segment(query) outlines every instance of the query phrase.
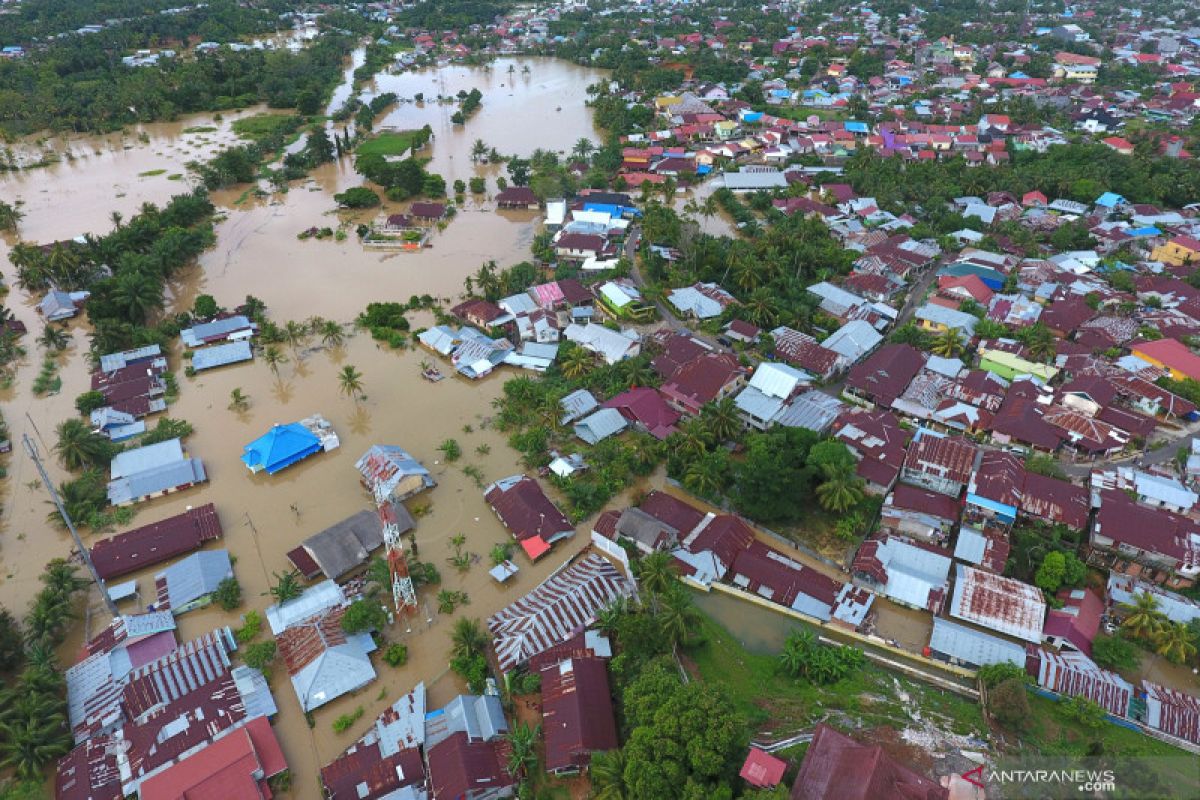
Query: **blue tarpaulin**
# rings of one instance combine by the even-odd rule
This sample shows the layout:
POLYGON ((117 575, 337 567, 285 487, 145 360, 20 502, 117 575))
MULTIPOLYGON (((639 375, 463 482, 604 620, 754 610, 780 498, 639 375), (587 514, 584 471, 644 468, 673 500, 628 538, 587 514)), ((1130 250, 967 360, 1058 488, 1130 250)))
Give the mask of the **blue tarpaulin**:
POLYGON ((252 472, 265 471, 269 474, 274 474, 321 450, 323 446, 317 436, 299 423, 290 423, 285 425, 276 425, 265 435, 245 446, 242 460, 252 472))

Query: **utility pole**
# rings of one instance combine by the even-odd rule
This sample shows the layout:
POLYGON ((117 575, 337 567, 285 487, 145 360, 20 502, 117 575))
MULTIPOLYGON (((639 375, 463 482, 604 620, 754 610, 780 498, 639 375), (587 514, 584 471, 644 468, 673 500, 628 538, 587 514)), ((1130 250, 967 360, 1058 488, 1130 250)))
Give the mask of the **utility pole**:
POLYGON ((23 436, 23 446, 35 465, 59 513, 67 527, 74 541, 76 547, 100 592, 102 598, 113 617, 120 616, 116 604, 109 596, 103 580, 99 576, 91 559, 89 551, 84 546, 77 531, 58 494, 57 489, 46 472, 36 445, 26 432, 23 436))

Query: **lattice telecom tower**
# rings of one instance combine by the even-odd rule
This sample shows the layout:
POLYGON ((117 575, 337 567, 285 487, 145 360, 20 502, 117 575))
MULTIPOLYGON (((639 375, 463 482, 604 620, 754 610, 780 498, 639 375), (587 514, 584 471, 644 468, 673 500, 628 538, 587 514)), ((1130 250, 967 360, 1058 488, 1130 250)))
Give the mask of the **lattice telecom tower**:
POLYGON ((381 498, 378 486, 376 493, 377 507, 382 524, 382 531, 386 552, 386 559, 391 573, 393 598, 397 613, 403 614, 410 610, 416 611, 417 607, 415 588, 408 569, 401 536, 394 509, 390 500, 386 497, 381 498))

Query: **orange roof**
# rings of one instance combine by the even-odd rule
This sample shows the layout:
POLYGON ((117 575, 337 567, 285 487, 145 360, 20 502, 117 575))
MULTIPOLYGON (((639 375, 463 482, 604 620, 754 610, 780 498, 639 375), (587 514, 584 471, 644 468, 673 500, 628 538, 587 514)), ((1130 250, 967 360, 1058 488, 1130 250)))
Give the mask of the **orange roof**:
POLYGON ((533 536, 519 541, 522 547, 531 560, 535 561, 550 550, 552 547, 539 536, 533 536))

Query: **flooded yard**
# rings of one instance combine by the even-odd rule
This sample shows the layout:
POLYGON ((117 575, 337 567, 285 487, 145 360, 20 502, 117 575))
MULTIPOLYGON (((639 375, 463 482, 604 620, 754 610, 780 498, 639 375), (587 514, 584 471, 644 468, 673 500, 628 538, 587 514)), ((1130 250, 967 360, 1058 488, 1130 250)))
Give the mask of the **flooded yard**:
MULTIPOLYGON (((421 379, 419 363, 429 354, 381 347, 361 333, 336 349, 285 350, 289 360, 276 375, 260 360, 186 378, 178 350, 171 355, 181 393, 167 414, 195 426, 186 448, 206 464, 208 484, 140 505, 131 527, 159 520, 193 505, 214 502, 226 532, 219 546, 234 554, 246 604, 235 614, 211 608, 179 617, 179 640, 185 641, 220 625, 239 626, 241 612, 268 606, 272 574, 289 569, 285 554, 301 540, 374 503, 360 486, 352 463, 372 444, 396 444, 408 450, 429 468, 440 485, 408 504, 421 510, 415 531, 419 557, 438 566, 443 584, 419 590, 421 610, 415 619, 398 621, 385 635, 409 645, 409 662, 396 670, 375 658, 379 679, 354 695, 317 710, 313 729, 306 724, 282 664, 275 664, 271 681, 280 712, 275 724, 295 780, 294 797, 317 797, 317 771, 355 739, 394 698, 424 679, 435 707, 464 689, 448 670, 451 618, 437 614, 438 589, 463 590, 471 601, 454 615, 485 618, 532 588, 587 543, 588 524, 535 565, 518 555, 519 574, 502 587, 487 576, 489 549, 509 536, 483 501, 480 484, 462 469, 473 465, 486 482, 523 471, 502 434, 487 427, 487 416, 511 368, 476 383, 455 376, 434 385, 421 379), (331 421, 341 438, 341 449, 313 457, 276 476, 251 475, 239 460, 243 446, 277 423, 294 422, 317 412, 331 421), (367 398, 359 403, 340 393, 335 373, 348 363, 361 370, 367 398), (477 558, 463 574, 447 563, 457 533, 477 558), (331 731, 333 719, 362 705, 363 718, 342 735, 331 731), (443 464, 439 444, 456 438, 464 455, 454 464, 443 464), (250 409, 239 413, 227 409, 234 387, 250 396, 250 409)), ((296 234, 308 227, 358 220, 336 210, 331 194, 361 182, 348 158, 326 166, 284 195, 244 199, 243 187, 213 196, 224 217, 217 225, 217 244, 169 286, 168 312, 189 308, 198 293, 212 294, 223 306, 234 306, 251 293, 262 299, 276 322, 319 316, 349 324, 368 302, 429 294, 449 298, 461 292, 462 280, 487 259, 506 265, 526 258, 540 219, 536 212, 463 211, 418 255, 365 251, 355 240, 297 241, 296 234)), ((51 167, 0 176, 0 196, 24 200, 21 234, 26 241, 46 242, 111 229, 113 210, 129 219, 144 202, 162 203, 188 186, 185 164, 233 143, 232 112, 218 122, 209 114, 102 137, 60 137, 45 142, 63 156, 51 167)), ((449 126, 450 105, 400 103, 381 123, 404 130, 431 124, 436 137, 425 153, 447 180, 487 174, 491 192, 500 166, 471 164, 468 148, 477 137, 505 153, 527 154, 537 147, 569 151, 579 137, 598 138, 584 102, 586 86, 603 78, 603 73, 548 59, 514 59, 514 81, 502 59, 490 69, 457 67, 381 77, 371 90, 430 96, 479 86, 484 104, 465 126, 449 126)), ((51 454, 58 422, 76 415, 73 399, 88 388, 87 321, 70 323, 72 344, 61 359, 62 391, 39 399, 30 389, 43 355, 35 340, 42 327, 33 298, 14 286, 6 254, 16 239, 0 239, 0 260, 10 292, 5 302, 30 330, 23 343, 27 350, 12 387, 0 392, 0 404, 15 443, 27 432, 38 443, 54 481, 68 477, 51 454)), ((20 614, 38 587, 40 566, 71 551, 69 536, 46 522, 51 505, 20 445, 8 459, 0 519, 0 603, 20 614)), ((158 567, 134 575, 143 599, 149 600, 158 567)), ((82 624, 61 652, 64 664, 75 660, 83 634, 82 624)))

